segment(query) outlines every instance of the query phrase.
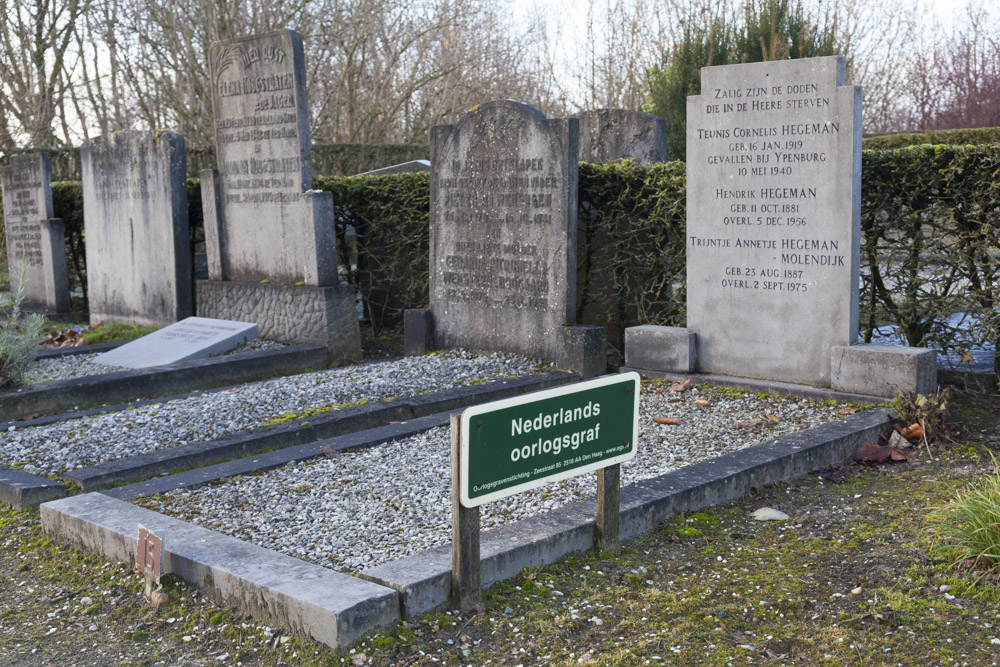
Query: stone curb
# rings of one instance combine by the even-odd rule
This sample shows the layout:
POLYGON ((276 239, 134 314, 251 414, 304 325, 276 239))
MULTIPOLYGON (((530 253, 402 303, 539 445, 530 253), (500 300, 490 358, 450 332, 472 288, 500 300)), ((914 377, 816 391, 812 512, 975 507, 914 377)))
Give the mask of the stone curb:
POLYGON ((97 493, 90 493, 45 503, 40 507, 42 526, 46 533, 109 559, 130 565, 135 562, 138 526, 143 526, 163 539, 163 573, 174 573, 225 605, 233 605, 265 624, 283 627, 338 649, 344 649, 370 631, 399 622, 399 596, 394 590, 285 555, 97 493))
POLYGON ((270 470, 287 464, 322 456, 324 447, 334 451, 370 448, 389 441, 410 436, 449 423, 450 412, 443 412, 396 424, 392 424, 292 447, 267 452, 263 454, 221 463, 103 491, 104 495, 123 500, 129 500, 145 495, 154 495, 182 488, 195 488, 219 480, 249 473, 270 470))
POLYGON ((752 392, 785 395, 814 400, 835 400, 839 402, 871 404, 887 404, 891 399, 885 397, 836 391, 832 389, 768 380, 761 380, 709 374, 668 372, 623 366, 619 372, 633 371, 645 378, 667 380, 677 382, 689 380, 695 385, 704 384, 726 387, 752 392))
MULTIPOLYGON (((737 498, 753 488, 787 480, 850 459, 860 444, 876 439, 888 420, 888 410, 872 409, 847 418, 789 435, 625 487, 621 491, 620 537, 625 539, 639 535, 681 512, 693 511, 737 498)), ((549 513, 483 532, 481 536, 482 584, 484 588, 502 580, 514 577, 525 567, 540 567, 554 562, 569 553, 587 550, 593 546, 596 505, 594 498, 570 504, 549 513)), ((402 614, 413 617, 448 602, 451 583, 451 548, 448 544, 360 572, 359 577, 393 588, 401 594, 402 614)))
POLYGON ((0 467, 0 503, 16 510, 22 510, 52 500, 66 496, 66 489, 63 483, 38 476, 16 469, 4 467, 0 467))
POLYGON ((402 421, 429 414, 457 409, 473 404, 485 402, 561 384, 575 380, 577 376, 559 371, 465 387, 459 387, 409 398, 350 407, 273 426, 234 434, 215 440, 198 442, 180 447, 173 447, 133 457, 66 472, 62 477, 86 492, 107 489, 123 483, 132 483, 179 470, 205 466, 252 455, 266 450, 300 445, 352 432, 375 428, 391 421, 402 421))
POLYGON ((41 359, 54 358, 84 354, 93 354, 106 352, 132 341, 124 340, 122 341, 116 341, 86 345, 79 347, 55 349, 40 350, 36 352, 35 359, 41 359))
POLYGON ((31 413, 49 414, 66 411, 80 405, 96 405, 187 391, 198 388, 210 388, 241 383, 276 375, 295 373, 326 367, 327 352, 325 346, 297 345, 281 350, 268 350, 232 356, 221 356, 188 361, 141 370, 131 370, 34 385, 22 390, 0 394, 0 420, 13 420, 31 413))

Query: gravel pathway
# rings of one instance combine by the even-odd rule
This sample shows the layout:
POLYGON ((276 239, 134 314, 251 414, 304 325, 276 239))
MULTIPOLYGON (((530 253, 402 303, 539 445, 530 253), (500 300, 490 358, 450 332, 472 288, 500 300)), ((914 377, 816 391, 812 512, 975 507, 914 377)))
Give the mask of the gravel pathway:
MULTIPOLYGON (((35 360, 25 375, 25 384, 29 385, 60 380, 65 380, 128 370, 128 368, 106 365, 97 363, 93 360, 102 353, 92 353, 90 354, 79 354, 45 358, 35 360)), ((280 343, 261 339, 255 339, 239 346, 228 353, 232 355, 241 354, 260 350, 279 349, 284 346, 280 343)))
POLYGON ((346 367, 240 385, 230 389, 37 427, 19 426, 0 434, 0 465, 15 466, 36 474, 48 475, 198 441, 216 439, 235 432, 256 428, 276 419, 287 420, 313 408, 354 404, 410 396, 483 380, 527 375, 541 367, 536 360, 508 355, 477 355, 458 350, 346 367))
MULTIPOLYGON (((443 427, 367 450, 294 464, 259 475, 239 477, 195 490, 179 490, 160 497, 140 499, 142 505, 254 543, 339 570, 356 571, 401 558, 450 541, 450 498, 449 429, 443 427)), ((708 387, 680 394, 667 391, 668 384, 644 382, 640 410, 640 448, 635 458, 622 466, 622 485, 626 485, 822 423, 837 419, 857 409, 830 402, 750 394, 708 387), (654 416, 674 416, 683 422, 675 427, 654 423, 654 416), (710 402, 708 408, 697 405, 699 399, 710 402)), ((483 528, 535 515, 595 494, 595 475, 586 474, 483 505, 480 509, 483 528)))

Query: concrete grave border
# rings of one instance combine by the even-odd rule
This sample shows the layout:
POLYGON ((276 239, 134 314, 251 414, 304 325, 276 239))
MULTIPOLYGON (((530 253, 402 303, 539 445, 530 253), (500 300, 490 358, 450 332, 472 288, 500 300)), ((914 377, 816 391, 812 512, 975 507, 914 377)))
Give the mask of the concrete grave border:
MULTIPOLYGON (((234 604, 262 621, 291 629, 343 650, 368 631, 396 623, 402 617, 427 611, 447 602, 451 583, 451 545, 444 545, 359 573, 373 588, 349 587, 336 596, 324 595, 317 581, 327 582, 336 591, 343 576, 354 585, 358 580, 312 565, 140 508, 118 499, 157 492, 168 477, 150 483, 62 499, 41 505, 43 529, 48 533, 109 558, 125 562, 133 560, 136 538, 132 533, 139 522, 165 536, 166 568, 228 604, 234 604), (279 579, 272 564, 279 563, 291 574, 279 579)), ((876 408, 624 487, 621 493, 621 536, 624 540, 647 531, 680 512, 692 511, 739 497, 753 488, 784 481, 849 459, 860 444, 875 439, 888 422, 888 410, 876 408)), ((572 552, 590 549, 593 543, 594 499, 570 504, 552 512, 487 531, 482 536, 483 587, 517 575, 525 567, 545 566, 572 552)), ((252 461, 232 462, 179 475, 169 485, 193 486, 245 471, 250 466, 275 467, 296 457, 317 456, 322 441, 263 455, 252 461)), ((402 435, 404 430, 422 430, 444 422, 447 415, 441 414, 326 441, 337 449, 370 445, 402 435)))
POLYGON ((325 347, 309 345, 296 345, 277 350, 266 350, 236 355, 226 355, 171 364, 147 369, 123 371, 33 385, 20 391, 0 393, 0 420, 13 420, 32 413, 57 413, 72 409, 76 406, 98 405, 108 403, 243 383, 268 377, 327 368, 327 351, 325 347))
POLYGON ((220 439, 197 442, 179 447, 172 447, 128 458, 70 471, 63 474, 63 479, 78 486, 85 492, 106 489, 122 483, 132 483, 181 469, 200 467, 249 456, 263 451, 300 445, 351 432, 362 431, 394 421, 402 421, 438 412, 458 409, 471 405, 574 381, 577 377, 569 373, 552 372, 470 386, 463 386, 388 402, 375 401, 369 404, 349 407, 324 414, 304 417, 281 424, 231 434, 220 439))

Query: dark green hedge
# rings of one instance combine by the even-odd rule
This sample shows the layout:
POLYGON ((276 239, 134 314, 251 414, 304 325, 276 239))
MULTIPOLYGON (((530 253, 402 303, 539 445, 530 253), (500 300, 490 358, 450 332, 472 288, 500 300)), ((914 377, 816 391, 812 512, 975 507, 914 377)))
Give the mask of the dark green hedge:
POLYGON ((867 137, 863 139, 863 149, 893 149, 919 145, 979 145, 1000 143, 1000 126, 989 128, 979 128, 944 130, 908 133, 900 133, 867 137))
MULTIPOLYGON (((429 145, 395 144, 378 145, 356 144, 313 144, 310 161, 313 177, 347 176, 413 160, 429 158, 429 145)), ((79 157, 79 148, 46 149, 49 154, 51 179, 55 181, 79 181, 81 177, 79 157)), ((216 167, 215 147, 203 148, 187 147, 187 175, 197 179, 201 169, 216 167)), ((6 155, 24 151, 0 149, 0 164, 6 164, 6 155)))
MULTIPOLYGON (((863 152, 861 320, 862 336, 868 341, 875 327, 896 323, 911 344, 960 351, 974 345, 1000 342, 1000 324, 995 308, 1000 302, 1000 145, 964 146, 926 146, 863 152), (946 324, 947 315, 963 310, 980 314, 980 324, 953 329, 946 324)), ((608 326, 611 342, 620 348, 623 327, 646 323, 683 325, 685 318, 685 165, 679 162, 640 167, 629 162, 615 165, 579 165, 578 322, 608 326)), ((334 193, 340 260, 348 279, 363 295, 366 317, 374 333, 399 320, 403 309, 427 304, 429 179, 426 173, 374 177, 316 179, 313 187, 334 193)), ((54 183, 55 213, 66 221, 71 276, 78 281, 83 265, 81 198, 79 183, 54 183)), ((193 249, 201 243, 201 213, 198 180, 188 180, 193 249)))

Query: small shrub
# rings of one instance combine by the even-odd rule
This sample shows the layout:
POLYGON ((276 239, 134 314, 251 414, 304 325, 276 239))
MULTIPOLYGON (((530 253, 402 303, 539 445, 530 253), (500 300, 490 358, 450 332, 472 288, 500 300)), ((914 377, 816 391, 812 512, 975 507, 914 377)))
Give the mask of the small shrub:
POLYGON ((919 424, 928 442, 935 442, 941 439, 946 432, 950 388, 946 387, 934 395, 926 395, 909 392, 901 392, 891 403, 892 408, 906 424, 919 424))
POLYGON ((44 337, 43 330, 44 318, 37 314, 25 314, 21 309, 24 299, 24 289, 25 271, 12 278, 11 292, 0 293, 0 355, 0 388, 16 387, 22 384, 24 375, 33 361, 39 345, 44 337))
POLYGON ((994 458, 994 471, 958 493, 954 499, 945 505, 934 510, 928 517, 935 536, 935 546, 953 559, 953 565, 966 567, 979 571, 995 574, 1000 566, 1000 471, 994 458))

